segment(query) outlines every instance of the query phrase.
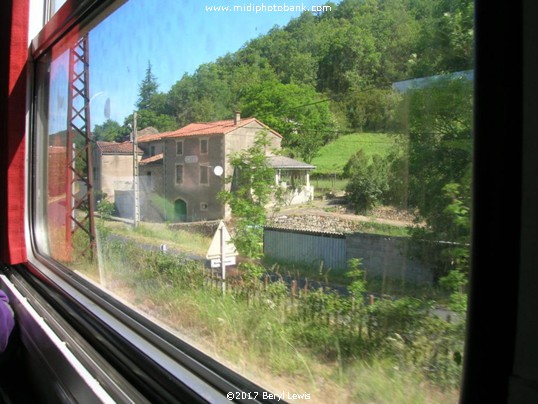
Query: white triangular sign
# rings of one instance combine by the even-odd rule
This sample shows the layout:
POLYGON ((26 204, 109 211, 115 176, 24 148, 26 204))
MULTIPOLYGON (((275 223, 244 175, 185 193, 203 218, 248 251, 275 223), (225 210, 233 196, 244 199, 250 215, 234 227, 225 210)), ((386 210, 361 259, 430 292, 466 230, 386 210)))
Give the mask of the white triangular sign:
POLYGON ((226 257, 237 256, 238 254, 236 249, 234 245, 231 240, 231 237, 227 229, 222 221, 221 221, 214 235, 207 253, 206 258, 209 259, 214 259, 221 258, 222 254, 221 247, 221 233, 224 238, 224 256, 226 257))

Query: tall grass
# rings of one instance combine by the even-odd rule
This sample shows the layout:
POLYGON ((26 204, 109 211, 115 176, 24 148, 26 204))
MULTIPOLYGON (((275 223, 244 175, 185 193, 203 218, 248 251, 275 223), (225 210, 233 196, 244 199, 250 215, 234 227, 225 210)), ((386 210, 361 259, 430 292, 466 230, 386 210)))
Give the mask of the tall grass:
POLYGON ((166 243, 168 247, 187 253, 192 253, 200 255, 205 255, 211 242, 211 238, 206 236, 189 231, 169 228, 165 223, 142 223, 135 228, 129 225, 118 222, 109 221, 104 224, 106 228, 115 234, 128 238, 130 240, 152 245, 158 246, 163 243, 166 243))
POLYGON ((375 221, 369 221, 367 222, 362 222, 358 223, 357 231, 361 232, 366 233, 399 237, 409 237, 410 233, 409 228, 405 226, 397 226, 390 224, 374 222, 375 221))
POLYGON ((403 299, 397 302, 383 301, 370 306, 349 296, 342 296, 320 289, 313 291, 291 290, 282 282, 268 283, 240 277, 230 281, 226 294, 222 293, 218 283, 211 279, 200 263, 177 256, 141 249, 133 243, 110 242, 103 249, 106 283, 110 289, 140 309, 194 342, 196 346, 272 391, 308 392, 313 402, 418 402, 455 402, 460 368, 452 359, 453 351, 461 349, 463 330, 429 315, 429 303, 419 299, 403 299))
POLYGON ((325 175, 317 175, 312 178, 311 183, 314 187, 316 197, 320 197, 328 193, 328 192, 337 193, 345 190, 349 179, 343 179, 339 178, 336 174, 327 174, 325 175))

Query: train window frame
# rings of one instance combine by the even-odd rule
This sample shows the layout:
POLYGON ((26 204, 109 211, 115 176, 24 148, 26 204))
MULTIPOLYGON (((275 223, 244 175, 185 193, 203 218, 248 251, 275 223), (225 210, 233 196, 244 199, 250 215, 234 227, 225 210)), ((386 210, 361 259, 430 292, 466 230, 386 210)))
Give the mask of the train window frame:
MULTIPOLYGON (((477 231, 473 236, 473 258, 479 256, 478 262, 475 258, 472 267, 471 304, 469 315, 469 325, 464 382, 462 388, 462 398, 470 402, 483 391, 479 386, 478 380, 489 380, 490 387, 493 379, 501 382, 496 391, 502 391, 508 383, 500 377, 505 377, 510 366, 509 350, 502 352, 503 373, 497 376, 493 373, 494 365, 491 360, 485 360, 492 368, 486 374, 478 375, 478 370, 484 371, 488 366, 478 366, 478 359, 484 360, 484 356, 478 353, 480 344, 484 344, 486 332, 491 329, 479 316, 485 312, 481 298, 488 302, 492 302, 493 285, 502 285, 491 280, 486 283, 485 290, 479 290, 476 285, 484 281, 486 272, 480 257, 487 249, 477 238, 476 234, 485 235, 484 239, 491 240, 486 234, 488 230, 485 218, 479 215, 472 220, 477 231)), ((502 148, 500 136, 494 137, 493 145, 485 146, 485 132, 490 129, 497 133, 499 121, 507 116, 507 111, 516 112, 515 117, 522 102, 510 104, 504 103, 505 111, 491 105, 487 98, 498 94, 487 88, 487 82, 483 78, 488 68, 484 67, 484 61, 494 62, 493 55, 487 55, 486 47, 482 50, 478 48, 476 83, 477 105, 477 138, 474 143, 480 145, 475 153, 477 167, 475 171, 476 184, 474 188, 478 199, 473 202, 474 206, 484 201, 483 195, 490 195, 494 192, 484 190, 493 183, 485 179, 485 169, 493 165, 478 153, 492 152, 495 156, 495 148, 502 148), (480 117, 488 112, 498 112, 490 123, 480 117)), ((35 254, 34 228, 33 215, 27 216, 29 267, 34 269, 32 273, 48 286, 43 287, 44 293, 51 287, 79 302, 77 307, 97 318, 106 318, 120 328, 124 323, 109 313, 117 311, 112 307, 102 308, 110 305, 105 296, 94 290, 88 291, 88 285, 79 285, 73 286, 71 276, 54 262, 35 254)), ((478 44, 485 44, 495 38, 517 59, 521 50, 510 41, 519 38, 516 33, 508 34, 503 30, 499 30, 501 15, 488 15, 476 20, 478 44)), ((520 78, 517 74, 517 70, 512 67, 499 71, 500 82, 516 81, 520 78), (505 75, 516 73, 515 79, 510 79, 505 75)), ((520 21, 520 7, 515 6, 509 10, 503 9, 503 18, 520 21)), ((507 332, 493 339, 497 342, 510 343, 513 338, 510 332, 516 325, 507 325, 507 332)), ((59 38, 60 26, 47 35, 40 34, 43 41, 50 43, 54 42, 53 37, 59 38)), ((509 145, 509 153, 519 157, 522 152, 515 149, 522 144, 516 133, 516 138, 513 145, 509 145)), ((509 180, 517 177, 518 172, 517 168, 509 168, 507 173, 501 174, 501 178, 509 180)), ((517 296, 517 288, 511 280, 505 287, 509 296, 513 297, 517 296)), ((517 99, 521 88, 511 89, 501 88, 503 94, 510 94, 517 99)), ((39 40, 33 50, 36 56, 48 48, 39 40)), ((487 6, 484 1, 477 0, 478 13, 483 12, 487 6)), ((519 246, 514 242, 509 244, 511 254, 519 246)), ((516 213, 519 212, 517 201, 510 203, 516 213)), ((486 345, 489 353, 493 352, 493 341, 486 345)), ((519 221, 515 220, 511 230, 518 230, 519 221)), ((84 13, 95 11, 92 7, 84 8, 84 13)), ((517 192, 520 184, 515 183, 511 188, 517 192)), ((509 253, 500 256, 507 262, 509 253)), ((512 304, 507 311, 515 312, 515 308, 512 304)), ((34 197, 30 188, 28 201, 34 197)), ((33 171, 28 171, 30 178, 33 171)), ((116 314, 122 317, 121 312, 116 314)))

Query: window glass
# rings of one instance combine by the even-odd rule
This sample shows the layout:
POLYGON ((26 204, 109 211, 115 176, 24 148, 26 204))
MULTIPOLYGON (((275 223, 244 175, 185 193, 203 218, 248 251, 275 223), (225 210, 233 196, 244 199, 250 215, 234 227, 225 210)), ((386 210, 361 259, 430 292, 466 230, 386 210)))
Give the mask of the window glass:
POLYGON ((51 7, 54 13, 56 13, 60 8, 66 1, 67 0, 50 0, 51 2, 51 7))
POLYGON ((183 181, 183 165, 177 165, 176 168, 176 184, 181 184, 183 181))
POLYGON ((203 154, 207 154, 208 152, 208 140, 206 139, 201 139, 200 142, 200 153, 203 154))
POLYGON ((44 5, 45 3, 45 9, 47 14, 46 17, 47 22, 66 2, 66 0, 45 0, 44 5))
POLYGON ((469 0, 408 0, 278 3, 213 1, 129 0, 89 30, 79 29, 53 46, 37 62, 35 230, 38 253, 49 256, 196 347, 286 401, 337 402, 457 402, 462 369, 470 234, 473 72, 473 2, 469 0))
POLYGON ((209 184, 209 167, 205 166, 200 166, 200 184, 209 184))

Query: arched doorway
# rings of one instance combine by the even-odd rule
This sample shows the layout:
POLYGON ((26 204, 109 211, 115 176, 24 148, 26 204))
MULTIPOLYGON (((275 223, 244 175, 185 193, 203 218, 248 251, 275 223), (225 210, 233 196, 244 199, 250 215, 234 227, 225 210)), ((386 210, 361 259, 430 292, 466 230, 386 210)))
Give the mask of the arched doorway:
POLYGON ((185 201, 181 199, 177 199, 174 203, 174 221, 176 221, 183 222, 187 220, 187 205, 185 201))

